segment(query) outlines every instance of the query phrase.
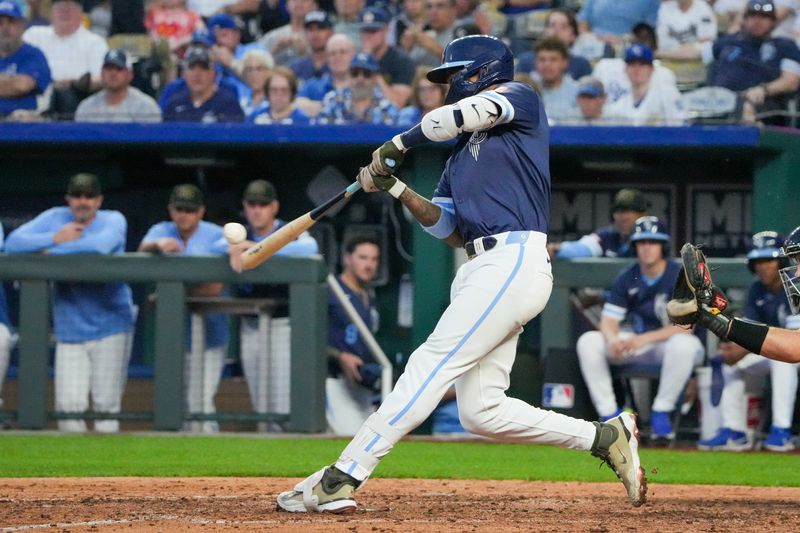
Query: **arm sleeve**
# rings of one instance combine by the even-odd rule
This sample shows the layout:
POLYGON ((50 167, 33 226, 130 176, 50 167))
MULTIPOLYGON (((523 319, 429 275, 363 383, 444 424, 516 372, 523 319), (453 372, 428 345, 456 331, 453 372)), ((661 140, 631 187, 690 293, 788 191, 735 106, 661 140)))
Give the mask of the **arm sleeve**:
POLYGON ((5 246, 6 252, 10 254, 19 253, 32 253, 42 251, 54 245, 53 238, 57 230, 61 226, 56 218, 56 211, 52 209, 44 212, 32 220, 13 231, 9 235, 6 241, 5 246))
POLYGON ((141 240, 141 244, 148 243, 155 241, 159 239, 172 236, 167 232, 167 224, 159 223, 150 227, 145 235, 141 240))
POLYGON ((73 254, 109 254, 124 247, 127 229, 127 223, 123 215, 118 212, 113 212, 95 222, 104 225, 100 231, 87 234, 76 240, 55 245, 50 249, 50 253, 62 255, 73 254))

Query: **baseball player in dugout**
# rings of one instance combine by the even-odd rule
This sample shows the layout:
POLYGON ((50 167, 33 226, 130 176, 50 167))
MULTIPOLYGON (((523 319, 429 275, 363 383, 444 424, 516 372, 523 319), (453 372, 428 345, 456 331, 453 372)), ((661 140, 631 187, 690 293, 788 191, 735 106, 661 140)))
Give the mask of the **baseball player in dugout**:
POLYGON ((636 220, 647 214, 647 201, 639 190, 631 188, 624 188, 617 192, 614 197, 611 210, 612 224, 599 228, 592 233, 574 241, 554 242, 547 245, 549 255, 562 259, 567 259, 583 257, 632 257, 636 254, 630 245, 630 240, 636 220))
MULTIPOLYGON (((183 184, 175 186, 169 197, 168 210, 171 221, 157 223, 149 229, 139 245, 138 251, 163 254, 204 255, 214 253, 214 246, 223 236, 222 228, 215 224, 202 220, 205 214, 205 205, 202 191, 194 184, 183 184)), ((191 328, 187 327, 186 349, 184 371, 188 413, 212 414, 216 412, 214 400, 222 375, 229 333, 227 315, 220 313, 206 313, 205 318, 205 332, 204 347, 201 360, 196 361, 191 356, 191 328)), ((187 296, 211 297, 223 295, 225 286, 220 282, 198 283, 187 287, 187 296)), ((206 420, 199 425, 204 433, 218 433, 219 427, 216 421, 206 420)))
MULTIPOLYGON (((688 243, 680 250, 684 268, 684 276, 680 277, 667 308, 670 318, 677 324, 688 325, 698 323, 704 326, 723 340, 732 341, 752 353, 759 354, 774 360, 800 364, 800 331, 776 327, 742 318, 730 318, 724 313, 728 304, 727 298, 713 282, 705 256, 698 246, 688 243)), ((779 271, 792 314, 800 314, 800 226, 792 231, 784 242, 780 257, 789 264, 779 271)))
MULTIPOLYGON (((55 409, 62 413, 80 414, 88 410, 90 396, 94 413, 119 414, 126 380, 131 338, 135 317, 130 287, 123 283, 85 283, 61 282, 55 284, 53 298, 53 324, 56 341, 55 360, 55 409)), ((89 254, 115 255, 125 252, 127 224, 125 217, 118 211, 100 209, 103 199, 99 180, 94 174, 80 173, 69 179, 66 195, 67 207, 55 207, 47 210, 9 234, 6 244, 6 253, 89 254)), ((65 419, 58 422, 59 430, 83 432, 88 429, 83 419, 65 419)), ((94 429, 99 432, 115 432, 119 430, 118 419, 95 420, 94 429)))
POLYGON ((587 331, 578 340, 576 347, 582 374, 595 408, 602 421, 618 416, 620 412, 613 389, 610 365, 637 363, 661 365, 658 391, 653 401, 651 415, 651 439, 670 439, 674 436, 671 415, 694 367, 702 362, 704 351, 699 339, 689 331, 671 324, 666 313, 666 304, 669 299, 680 268, 678 264, 668 260, 667 252, 670 240, 666 227, 657 217, 647 216, 636 220, 631 241, 637 259, 636 263, 622 271, 613 282, 602 310, 599 331, 587 331), (623 323, 629 324, 630 328, 623 329, 623 323))
MULTIPOLYGON (((240 351, 241 365, 247 383, 252 404, 256 413, 270 412, 288 414, 290 406, 289 390, 290 344, 291 333, 287 305, 282 305, 273 311, 269 324, 268 339, 261 338, 257 316, 242 317, 240 332, 240 351), (263 357, 265 342, 268 347, 269 361, 263 357), (266 382, 261 376, 267 375, 266 382)), ((246 240, 237 244, 228 244, 224 237, 218 240, 214 247, 214 253, 228 253, 231 268, 238 273, 242 271, 241 256, 243 252, 279 229, 286 223, 277 217, 280 206, 275 187, 268 181, 259 179, 250 182, 243 191, 242 202, 247 232, 246 240)), ((288 287, 284 285, 266 285, 238 284, 236 296, 246 298, 277 298, 283 300, 288 299, 288 287)), ((303 232, 299 237, 279 250, 276 255, 308 256, 318 253, 317 241, 307 232, 303 232)), ((282 429, 276 423, 269 427, 274 431, 282 429)))
MULTIPOLYGON (((3 282, 0 282, 0 409, 3 405, 2 390, 10 359, 10 353, 13 345, 12 326, 8 313, 6 296, 3 282)), ((4 236, 4 228, 0 221, 0 250, 3 250, 4 236)), ((0 429, 5 428, 6 422, 0 421, 0 429)))
MULTIPOLYGON (((375 361, 360 335, 357 328, 335 295, 329 289, 328 298, 328 310, 329 330, 328 338, 329 364, 329 376, 326 380, 326 416, 329 428, 334 434, 352 436, 356 434, 363 423, 375 411, 374 403, 376 387, 380 386, 381 368, 375 361)), ((377 273, 380 262, 380 245, 374 237, 366 235, 352 235, 344 244, 343 271, 336 279, 363 321, 372 332, 376 331, 379 321, 374 292, 370 285, 377 273)))
MULTIPOLYGON (((720 400, 723 427, 715 437, 698 442, 698 448, 706 450, 723 450, 740 451, 752 448, 752 442, 747 432, 747 408, 746 385, 763 388, 765 376, 771 376, 772 427, 764 443, 764 449, 781 452, 795 449, 791 439, 791 429, 798 383, 798 370, 796 365, 771 360, 755 354, 732 342, 720 342, 719 353, 725 363, 723 367, 724 385, 720 400)), ((800 316, 791 314, 780 277, 782 236, 773 231, 765 231, 753 235, 753 245, 747 256, 749 269, 758 277, 751 284, 746 300, 744 317, 773 326, 800 329, 800 316)))
POLYGON ((413 352, 393 391, 364 423, 333 465, 323 468, 276 498, 281 509, 294 512, 352 512, 356 509, 355 492, 399 440, 427 418, 453 382, 457 392, 459 416, 466 431, 511 442, 546 444, 588 451, 608 464, 624 484, 630 502, 637 507, 646 501, 646 478, 638 456, 638 432, 635 416, 626 412, 607 422, 589 422, 541 409, 505 395, 522 326, 541 312, 550 296, 553 280, 546 246, 550 191, 548 122, 539 96, 529 85, 514 81, 513 53, 501 40, 483 34, 458 38, 445 47, 442 64, 428 72, 429 81, 450 84, 445 105, 426 113, 419 124, 387 141, 373 153, 373 161, 359 172, 359 181, 367 193, 387 193, 400 200, 428 233, 454 247, 464 248, 469 260, 460 267, 450 289, 451 302, 427 340, 413 352), (452 141, 457 140, 430 202, 395 176, 407 151, 430 142, 452 141))

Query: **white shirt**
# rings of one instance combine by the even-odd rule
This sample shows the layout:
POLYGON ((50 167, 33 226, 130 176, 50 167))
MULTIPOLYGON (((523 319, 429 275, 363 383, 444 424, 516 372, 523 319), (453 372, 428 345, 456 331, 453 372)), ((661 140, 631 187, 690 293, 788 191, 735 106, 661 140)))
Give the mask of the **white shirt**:
POLYGON ((635 126, 679 126, 685 124, 685 112, 682 105, 680 93, 675 86, 658 84, 651 80, 650 86, 644 97, 638 102, 634 102, 632 93, 628 93, 614 103, 604 107, 604 118, 617 123, 628 124, 635 126))
POLYGON ((797 0, 773 0, 776 10, 787 8, 790 10, 789 15, 777 25, 771 34, 772 37, 782 37, 794 40, 794 32, 798 19, 797 14, 800 9, 800 2, 797 0))
POLYGON ((127 97, 116 106, 110 106, 105 99, 106 91, 102 90, 83 100, 79 105, 75 114, 75 122, 162 122, 161 110, 155 100, 134 87, 129 87, 127 97))
POLYGON ((683 45, 696 42, 714 40, 717 36, 717 24, 716 17, 711 8, 705 0, 693 0, 691 5, 686 12, 681 10, 677 0, 668 0, 661 3, 658 14, 657 34, 659 49, 663 51, 673 50, 683 45))
MULTIPOLYGON (((607 105, 612 104, 631 91, 631 86, 630 81, 625 71, 625 63, 623 59, 619 58, 613 58, 599 60, 594 68, 593 75, 602 82, 608 98, 607 105)), ((652 83, 658 85, 666 85, 677 88, 675 75, 669 68, 663 67, 657 59, 653 64, 654 68, 652 83)))
POLYGON ((187 4, 187 8, 197 13, 203 17, 209 17, 218 12, 228 5, 234 4, 237 0, 188 0, 187 4))
POLYGON ((23 35, 23 40, 28 43, 41 49, 47 60, 54 80, 74 80, 89 72, 95 81, 99 80, 103 60, 108 48, 106 41, 101 37, 87 30, 82 26, 74 33, 66 37, 58 37, 51 26, 35 26, 28 29, 23 35))

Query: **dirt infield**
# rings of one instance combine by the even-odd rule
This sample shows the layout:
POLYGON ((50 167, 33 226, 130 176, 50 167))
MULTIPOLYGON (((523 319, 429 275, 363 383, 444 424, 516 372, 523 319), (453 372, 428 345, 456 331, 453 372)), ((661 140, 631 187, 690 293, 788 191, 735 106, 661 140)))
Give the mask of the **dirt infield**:
POLYGON ((272 478, 39 478, 31 479, 0 479, 0 531, 54 530, 103 532, 118 531, 231 531, 235 530, 356 532, 525 531, 659 531, 741 531, 754 532, 797 531, 800 520, 800 488, 651 485, 648 504, 638 510, 627 505, 621 484, 499 481, 408 480, 372 479, 360 494, 361 511, 349 516, 287 514, 275 510, 274 494, 292 485, 295 480, 272 478))

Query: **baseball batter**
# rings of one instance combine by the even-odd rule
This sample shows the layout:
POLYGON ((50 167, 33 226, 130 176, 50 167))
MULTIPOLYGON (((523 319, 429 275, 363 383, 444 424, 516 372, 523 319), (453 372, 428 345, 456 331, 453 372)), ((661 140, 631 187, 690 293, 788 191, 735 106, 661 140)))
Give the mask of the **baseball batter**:
POLYGON ((505 396, 521 327, 543 310, 552 289, 551 267, 546 247, 550 189, 548 120, 536 91, 514 80, 513 54, 501 40, 480 34, 454 40, 445 48, 443 64, 427 73, 430 81, 450 84, 445 105, 426 114, 418 125, 390 140, 373 153, 373 162, 358 175, 366 192, 386 191, 400 200, 430 234, 455 247, 464 247, 470 260, 460 267, 451 288, 451 302, 428 339, 411 355, 403 375, 377 412, 367 419, 332 467, 324 468, 277 497, 279 507, 290 512, 353 512, 356 508, 354 493, 396 443, 428 417, 450 386, 455 382, 460 420, 469 432, 508 441, 552 444, 590 452, 608 463, 625 485, 631 504, 639 506, 646 500, 646 479, 638 457, 638 432, 634 415, 625 413, 607 423, 580 421, 505 396), (427 142, 457 140, 431 201, 420 196, 390 173, 399 166, 406 151, 427 142))

